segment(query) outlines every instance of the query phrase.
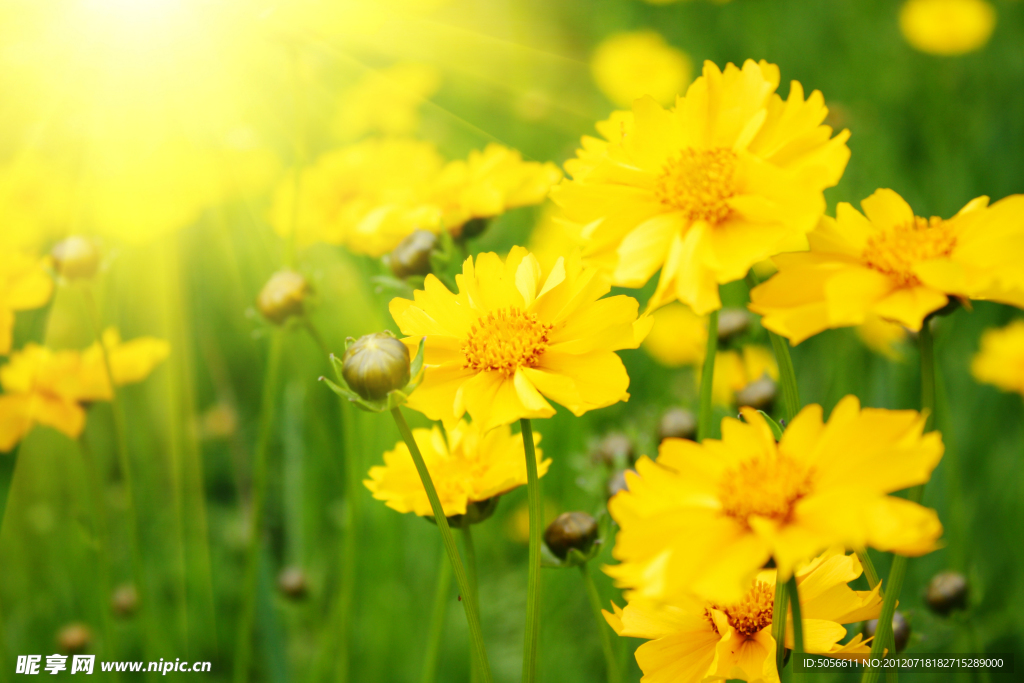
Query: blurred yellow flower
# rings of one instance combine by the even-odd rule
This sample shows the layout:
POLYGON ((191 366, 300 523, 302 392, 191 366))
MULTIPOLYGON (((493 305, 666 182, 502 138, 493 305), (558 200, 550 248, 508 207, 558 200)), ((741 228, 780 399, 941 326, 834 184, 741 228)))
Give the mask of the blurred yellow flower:
POLYGON ((582 251, 583 242, 579 226, 561 219, 551 205, 547 204, 541 212, 539 220, 531 233, 528 245, 528 249, 538 260, 543 270, 547 271, 554 266, 557 260, 582 251))
POLYGON ((806 406, 791 423, 778 444, 760 413, 748 408, 740 409, 744 420, 723 419, 721 440, 707 439, 701 444, 681 439, 664 439, 657 462, 641 457, 634 473, 626 472, 628 490, 613 497, 608 508, 620 527, 612 555, 622 563, 605 569, 619 584, 644 599, 671 600, 691 592, 723 604, 741 600, 761 567, 773 557, 783 581, 803 562, 835 544, 858 550, 868 546, 905 555, 921 555, 934 549, 942 527, 935 512, 905 499, 886 495, 927 481, 944 452, 940 433, 922 434, 925 418, 916 411, 862 410, 856 396, 847 396, 835 407, 827 424, 823 424, 821 406, 806 406))
POLYGON ((994 385, 1005 391, 1012 391, 1024 395, 1024 320, 1017 320, 1003 328, 986 330, 981 339, 981 349, 972 359, 971 372, 977 381, 994 385))
POLYGON ((442 212, 441 223, 445 229, 456 233, 470 219, 493 217, 513 208, 541 203, 547 196, 552 186, 562 178, 562 172, 552 163, 524 161, 520 152, 492 142, 482 151, 472 150, 466 160, 452 160, 440 172, 431 201, 439 206, 442 212))
POLYGON ((71 217, 71 186, 63 171, 36 155, 26 155, 0 167, 0 213, 3 217, 3 228, 0 232, 0 248, 12 248, 24 250, 34 250, 42 247, 47 240, 60 236, 68 229, 71 217))
POLYGON ((550 417, 556 412, 547 399, 560 403, 576 415, 628 399, 629 377, 615 350, 637 347, 649 328, 649 318, 637 319, 638 303, 627 295, 602 298, 611 287, 597 271, 582 266, 578 259, 560 260, 545 274, 536 258, 521 247, 514 247, 504 261, 493 252, 465 260, 462 273, 456 277, 460 293, 452 294, 434 275, 427 275, 423 289, 415 292, 415 301, 395 297, 390 304, 391 313, 412 349, 425 339, 425 378, 410 397, 408 406, 450 425, 467 412, 484 431, 523 418, 550 417))
MULTIPOLYGON (((170 353, 170 345, 164 340, 152 337, 139 337, 123 343, 119 333, 115 328, 108 328, 103 332, 102 339, 107 352, 110 365, 110 373, 116 387, 142 382, 170 353)), ((109 400, 114 398, 104 364, 103 351, 98 341, 94 343, 82 352, 82 382, 90 395, 102 400, 109 400)))
POLYGON ((628 107, 638 98, 648 94, 661 105, 671 104, 677 96, 682 94, 692 78, 692 62, 684 52, 667 44, 660 33, 650 30, 616 33, 605 39, 597 48, 592 57, 590 67, 595 82, 603 94, 617 106, 628 107))
POLYGON ((4 247, 0 252, 0 356, 10 353, 12 342, 15 316, 15 312, 42 307, 49 301, 53 291, 53 281, 45 268, 46 261, 31 257, 4 247))
MULTIPOLYGON (((740 350, 720 350, 715 357, 715 367, 712 385, 712 399, 715 404, 730 407, 736 405, 736 393, 766 375, 776 382, 780 376, 773 352, 762 345, 746 345, 740 350)), ((701 375, 701 367, 698 363, 696 377, 698 389, 701 375)), ((703 351, 699 363, 703 363, 703 351)))
POLYGON ((900 28, 907 42, 917 50, 936 55, 958 55, 978 50, 988 42, 996 23, 996 10, 988 0, 908 0, 901 8, 899 19, 900 28))
POLYGON ((893 361, 901 360, 903 356, 899 346, 909 338, 906 328, 899 324, 886 321, 876 315, 867 315, 864 322, 855 328, 857 336, 871 350, 893 361))
POLYGON ((975 198, 950 220, 916 218, 910 206, 894 191, 882 188, 861 203, 866 217, 845 202, 837 206, 837 219, 826 217, 809 237, 811 252, 775 256, 780 272, 752 291, 750 309, 763 315, 762 324, 795 344, 828 328, 860 325, 872 314, 918 331, 926 315, 947 305, 949 296, 994 300, 1024 307, 1024 221, 1024 195, 1015 195, 988 207, 988 197, 975 198))
POLYGON ((696 315, 689 307, 679 303, 673 303, 660 308, 652 314, 653 325, 643 344, 644 350, 661 364, 667 367, 678 367, 690 365, 698 365, 703 362, 707 341, 707 321, 705 317, 696 315))
MULTIPOLYGON (((666 603, 631 598, 624 610, 613 603, 613 613, 603 612, 607 621, 620 636, 647 639, 636 651, 636 658, 647 682, 698 683, 705 680, 780 681, 776 663, 776 643, 771 633, 776 577, 776 570, 760 571, 748 592, 738 601, 722 604, 691 596, 681 596, 666 603)), ((870 591, 854 591, 847 585, 864 573, 857 557, 845 555, 841 548, 833 548, 796 571, 804 626, 804 651, 838 657, 848 657, 870 653, 870 646, 860 633, 843 645, 847 632, 843 625, 879 617, 882 600, 877 589, 870 591)), ((794 646, 792 624, 788 621, 785 646, 791 650, 794 646)))
POLYGON ((341 93, 334 125, 336 137, 345 141, 352 141, 368 133, 378 133, 386 135, 406 135, 414 133, 419 124, 419 108, 422 102, 432 96, 440 85, 440 74, 430 65, 412 63, 401 63, 385 69, 369 71, 359 82, 341 93))
MULTIPOLYGON (((508 425, 482 433, 476 425, 460 420, 445 434, 437 425, 430 429, 414 429, 413 434, 435 485, 445 516, 466 514, 469 503, 482 502, 526 484, 527 478, 522 434, 512 434, 508 425)), ((364 484, 372 492, 375 499, 384 501, 391 508, 403 513, 412 512, 419 516, 432 517, 433 513, 427 495, 406 444, 400 440, 392 450, 384 454, 385 465, 372 467, 364 484)), ((544 476, 551 460, 542 460, 541 449, 536 449, 538 475, 544 476)), ((540 434, 533 432, 534 444, 540 443, 540 434)))
POLYGON ((572 179, 558 185, 551 195, 568 219, 584 226, 587 261, 611 273, 614 285, 641 287, 661 268, 658 287, 649 305, 656 308, 677 298, 701 315, 721 307, 717 285, 744 277, 753 264, 782 251, 805 248, 805 235, 812 230, 826 209, 822 190, 838 183, 849 157, 847 130, 833 138, 831 127, 820 125, 827 113, 822 94, 816 91, 805 101, 803 88, 794 80, 787 102, 775 93, 780 77, 778 66, 748 60, 741 69, 729 63, 723 73, 711 61, 673 109, 666 111, 649 96, 634 102, 632 112, 617 112, 597 126, 605 140, 585 137, 576 158, 565 164, 572 179))

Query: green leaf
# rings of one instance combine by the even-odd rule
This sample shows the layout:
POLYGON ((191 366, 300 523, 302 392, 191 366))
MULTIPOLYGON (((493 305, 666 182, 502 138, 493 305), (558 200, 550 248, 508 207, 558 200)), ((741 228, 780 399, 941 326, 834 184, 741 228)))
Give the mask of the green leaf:
POLYGON ((761 410, 757 411, 768 424, 772 431, 775 440, 778 441, 782 438, 783 430, 779 424, 765 412, 761 410))

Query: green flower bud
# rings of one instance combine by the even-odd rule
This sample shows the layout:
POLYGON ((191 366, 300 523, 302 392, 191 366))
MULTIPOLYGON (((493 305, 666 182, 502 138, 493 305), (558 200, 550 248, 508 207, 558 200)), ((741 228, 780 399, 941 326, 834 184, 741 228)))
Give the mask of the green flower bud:
POLYGON ((962 574, 952 571, 946 571, 938 574, 933 577, 928 586, 926 596, 927 603, 933 612, 944 616, 957 609, 966 609, 968 596, 968 586, 966 578, 962 574))
POLYGON ((100 253, 95 243, 91 239, 81 236, 71 236, 55 244, 51 251, 51 255, 56 273, 69 280, 92 278, 96 273, 100 264, 100 253))
POLYGON ((735 393, 735 399, 738 407, 750 407, 760 410, 770 410, 777 393, 777 383, 765 374, 760 378, 750 383, 745 387, 735 393))
POLYGON ((401 241, 389 255, 385 256, 385 263, 391 270, 395 276, 401 279, 417 275, 425 275, 431 272, 431 255, 437 242, 437 237, 432 232, 421 230, 416 230, 401 241))
POLYGON ((697 423, 696 417, 691 411, 681 408, 670 408, 664 412, 659 423, 659 442, 667 438, 694 439, 696 433, 697 423))
POLYGON ((584 512, 569 512, 561 514, 547 528, 544 535, 544 541, 553 554, 565 561, 570 549, 575 549, 584 554, 590 550, 598 536, 598 525, 592 516, 584 512))
POLYGON ((305 301, 310 292, 308 283, 304 276, 294 271, 286 269, 277 272, 270 278, 261 290, 257 299, 257 306, 261 314, 270 322, 278 325, 282 324, 292 317, 302 315, 305 311, 305 301))
POLYGON ((363 336, 348 347, 343 358, 342 375, 349 388, 365 400, 379 400, 385 398, 390 391, 404 388, 410 382, 410 354, 407 347, 389 332, 382 332, 363 336))
MULTIPOLYGON (((893 613, 892 624, 895 648, 897 652, 902 652, 908 645, 911 633, 910 626, 902 612, 897 611, 893 613)), ((878 619, 866 621, 863 631, 866 638, 874 637, 877 629, 878 619)))
POLYGON ((720 310, 717 331, 719 342, 725 342, 744 333, 749 327, 751 319, 749 314, 745 309, 739 308, 724 308, 720 310))
MULTIPOLYGON (((462 514, 451 515, 446 518, 450 527, 462 529, 482 522, 490 518, 495 513, 500 496, 495 496, 481 501, 475 501, 468 503, 466 513, 462 514)), ((436 519, 432 516, 427 516, 423 518, 432 524, 436 524, 436 519)))
POLYGON ((631 464, 635 458, 633 443, 628 436, 620 432, 611 432, 601 439, 591 456, 592 463, 604 465, 610 468, 620 467, 626 464, 631 464))
POLYGON ((277 580, 278 587, 282 594, 291 599, 297 600, 304 598, 307 594, 308 587, 305 572, 299 567, 291 566, 283 569, 279 574, 277 580))

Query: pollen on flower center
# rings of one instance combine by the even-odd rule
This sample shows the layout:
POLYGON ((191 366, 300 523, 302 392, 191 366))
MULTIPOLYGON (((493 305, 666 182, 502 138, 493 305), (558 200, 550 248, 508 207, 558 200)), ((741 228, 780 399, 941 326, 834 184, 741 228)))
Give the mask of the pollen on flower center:
POLYGON ((465 368, 477 371, 498 371, 510 378, 521 367, 535 367, 547 349, 553 325, 540 322, 534 314, 526 312, 518 307, 508 307, 491 312, 477 321, 472 327, 462 347, 465 368))
MULTIPOLYGON (((723 606, 712 604, 711 608, 721 611, 727 616, 730 626, 744 636, 751 637, 772 623, 774 600, 774 586, 762 581, 757 581, 751 590, 742 601, 731 605, 723 606)), ((711 621, 713 629, 719 632, 709 612, 705 609, 705 617, 711 621)))
POLYGON ((956 245, 956 238, 947 223, 936 217, 929 219, 915 217, 914 221, 892 227, 869 237, 862 257, 868 266, 894 278, 902 286, 921 284, 919 280, 913 272, 913 266, 927 260, 950 255, 956 245))
POLYGON ((723 513, 745 524, 752 515, 783 521, 788 518, 795 503, 811 491, 811 470, 792 458, 782 454, 770 456, 748 460, 724 475, 720 484, 719 497, 723 513))
POLYGON ((726 201, 737 193, 736 180, 737 155, 729 148, 697 149, 690 147, 682 150, 665 163, 655 185, 655 193, 659 201, 682 212, 689 221, 704 221, 712 225, 721 224, 732 211, 726 201))

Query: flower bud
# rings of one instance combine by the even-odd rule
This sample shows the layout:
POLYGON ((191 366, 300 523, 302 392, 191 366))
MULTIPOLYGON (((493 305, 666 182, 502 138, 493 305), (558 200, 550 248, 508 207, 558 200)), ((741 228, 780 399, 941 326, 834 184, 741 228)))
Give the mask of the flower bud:
POLYGON ((681 408, 670 408, 664 412, 659 423, 659 442, 667 438, 694 439, 696 433, 697 423, 696 417, 691 411, 681 408))
POLYGON ((553 554, 564 560, 568 555, 570 549, 575 549, 584 554, 590 550, 596 540, 598 533, 597 523, 592 516, 584 512, 570 512, 561 514, 547 528, 544 535, 544 541, 553 554))
POLYGON ((490 223, 491 218, 474 218, 464 223, 459 232, 459 237, 465 239, 478 236, 486 230, 490 223))
POLYGON ((279 574, 277 579, 278 587, 282 594, 291 599, 296 600, 302 599, 306 596, 308 587, 305 573, 301 568, 292 566, 284 568, 279 574))
MULTIPOLYGON (((495 513, 500 496, 495 496, 479 501, 472 501, 467 506, 466 513, 451 515, 446 518, 450 527, 462 529, 467 528, 472 525, 480 523, 490 518, 495 513)), ((424 519, 433 524, 437 524, 434 516, 425 516, 424 519)))
POLYGON ((57 643, 61 652, 73 653, 80 653, 87 649, 92 641, 92 632, 86 625, 79 623, 72 623, 61 628, 57 635, 57 643))
MULTIPOLYGON (((893 613, 892 624, 895 648, 897 652, 901 652, 907 647, 911 633, 910 626, 902 612, 897 611, 893 613)), ((866 638, 875 637, 878 622, 877 618, 864 623, 864 634, 866 638)))
POLYGON ((962 574, 951 571, 946 571, 935 575, 930 582, 927 589, 926 598, 927 603, 933 612, 944 616, 957 609, 967 609, 968 587, 966 579, 962 574))
POLYGON ((725 342, 743 333, 749 328, 750 322, 750 315, 745 309, 739 308, 724 308, 720 310, 717 331, 719 342, 725 342))
POLYGON ((613 432, 606 435, 598 444, 591 456, 592 463, 604 465, 611 468, 619 467, 633 462, 635 456, 632 442, 628 436, 620 432, 613 432))
POLYGON ((416 230, 401 241, 390 254, 385 257, 385 262, 395 276, 401 279, 417 275, 425 275, 431 272, 431 254, 437 242, 437 238, 432 232, 421 230, 416 230))
POLYGON ((69 280, 92 278, 96 273, 100 264, 100 253, 94 241, 84 236, 70 236, 59 242, 52 248, 51 254, 56 272, 63 277, 69 280))
POLYGON ((407 347, 389 332, 365 335, 350 345, 346 351, 343 359, 342 374, 345 381, 353 391, 366 400, 377 400, 385 398, 391 391, 406 386, 410 380, 410 355, 407 347))
POLYGON ((767 410, 771 408, 777 393, 777 383, 768 376, 764 375, 735 393, 735 399, 738 407, 751 407, 760 410, 767 410))
POLYGON ((628 490, 628 484, 625 475, 627 471, 634 471, 632 470, 618 470, 609 480, 607 486, 607 494, 609 498, 613 497, 619 492, 628 490))
POLYGON ((294 271, 286 269, 277 272, 270 278, 261 290, 257 299, 257 306, 261 314, 270 322, 278 325, 282 324, 291 317, 303 314, 305 309, 305 301, 310 291, 308 283, 304 276, 294 271))
POLYGON ((111 599, 111 607, 115 614, 124 617, 132 615, 137 610, 139 599, 138 592, 133 584, 122 584, 115 589, 111 599))

